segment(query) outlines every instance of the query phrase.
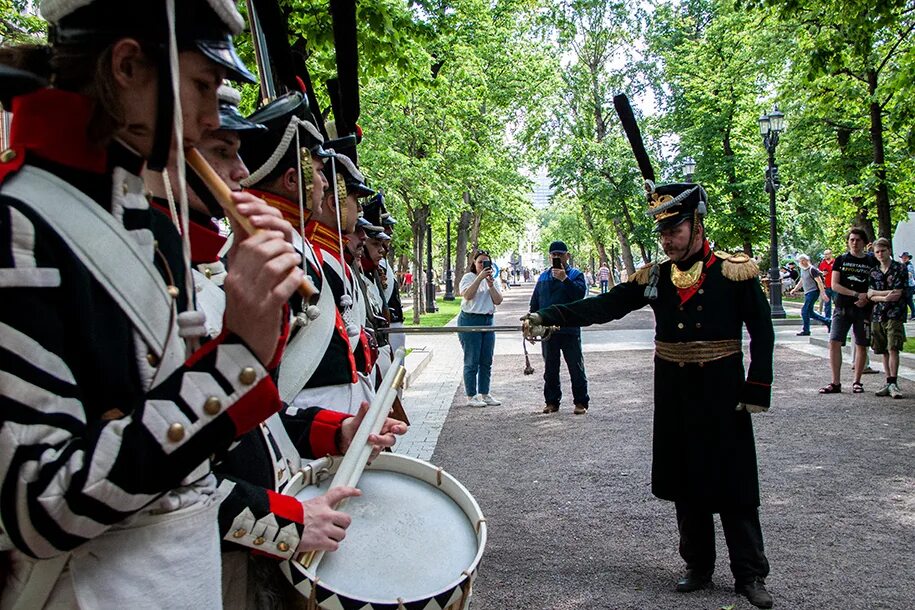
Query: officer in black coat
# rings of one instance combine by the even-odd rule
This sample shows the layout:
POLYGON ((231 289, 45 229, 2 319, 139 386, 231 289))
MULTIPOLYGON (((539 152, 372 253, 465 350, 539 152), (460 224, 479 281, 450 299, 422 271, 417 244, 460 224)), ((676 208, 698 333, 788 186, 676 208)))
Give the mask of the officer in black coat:
POLYGON ((714 513, 720 514, 728 547, 736 592, 745 595, 756 607, 772 608, 772 599, 764 585, 769 572, 758 514, 759 494, 755 446, 750 414, 768 410, 770 403, 774 338, 769 307, 759 283, 757 265, 744 254, 732 255, 711 251, 705 233, 706 193, 698 184, 655 185, 646 179, 649 209, 668 260, 641 268, 627 283, 619 284, 606 294, 540 310, 523 318, 529 335, 543 335, 546 326, 584 326, 609 322, 648 305, 654 312, 656 323, 652 489, 654 496, 675 502, 680 538, 680 552, 687 565, 686 575, 677 583, 677 591, 687 592, 709 587, 715 562, 714 513), (750 366, 745 370, 741 334, 745 324, 750 336, 750 366))

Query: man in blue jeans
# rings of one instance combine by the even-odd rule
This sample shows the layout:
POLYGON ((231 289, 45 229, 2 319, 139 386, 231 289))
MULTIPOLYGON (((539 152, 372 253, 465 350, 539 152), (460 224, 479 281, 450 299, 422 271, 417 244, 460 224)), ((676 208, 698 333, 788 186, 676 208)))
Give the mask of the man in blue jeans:
MULTIPOLYGON (((542 342, 542 351, 545 363, 544 378, 544 394, 545 402, 544 413, 553 413, 559 410, 562 394, 559 372, 561 353, 565 360, 571 377, 575 414, 586 414, 589 404, 589 398, 581 344, 580 327, 565 327, 556 331, 546 340, 542 342)), ((530 301, 530 312, 536 312, 551 305, 569 303, 584 298, 587 293, 587 287, 584 275, 581 271, 569 265, 570 255, 564 241, 553 241, 550 246, 551 267, 544 271, 539 277, 530 301)))
POLYGON ((803 288, 805 298, 802 312, 803 330, 797 333, 798 336, 810 336, 810 323, 811 317, 830 328, 830 319, 816 313, 814 307, 818 298, 822 297, 825 303, 829 301, 821 272, 815 267, 811 265, 809 257, 805 254, 800 254, 798 258, 800 265, 800 274, 798 284, 791 290, 791 294, 795 294, 803 288))

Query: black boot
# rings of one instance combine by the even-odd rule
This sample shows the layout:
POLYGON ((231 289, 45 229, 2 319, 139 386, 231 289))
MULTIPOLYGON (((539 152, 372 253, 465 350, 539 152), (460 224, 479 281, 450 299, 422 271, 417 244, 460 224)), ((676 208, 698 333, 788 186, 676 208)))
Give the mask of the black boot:
POLYGON ((767 609, 773 607, 773 598, 768 592, 765 587, 765 580, 761 577, 757 577, 753 580, 748 582, 735 584, 735 593, 743 595, 747 597, 751 604, 759 608, 763 608, 767 609))
POLYGON ((687 569, 685 575, 678 580, 676 587, 677 592, 691 592, 703 589, 713 588, 713 584, 711 580, 711 572, 692 569, 687 569))

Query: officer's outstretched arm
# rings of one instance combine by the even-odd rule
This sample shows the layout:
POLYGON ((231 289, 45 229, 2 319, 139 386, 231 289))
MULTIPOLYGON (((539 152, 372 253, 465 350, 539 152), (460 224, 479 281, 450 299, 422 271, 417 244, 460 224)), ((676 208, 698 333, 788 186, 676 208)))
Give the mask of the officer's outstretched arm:
POLYGON ((549 326, 564 326, 579 327, 605 323, 613 320, 620 319, 632 311, 639 309, 648 303, 645 293, 645 286, 635 282, 627 282, 618 285, 608 292, 597 296, 581 299, 570 303, 551 306, 536 312, 541 318, 543 324, 549 326))

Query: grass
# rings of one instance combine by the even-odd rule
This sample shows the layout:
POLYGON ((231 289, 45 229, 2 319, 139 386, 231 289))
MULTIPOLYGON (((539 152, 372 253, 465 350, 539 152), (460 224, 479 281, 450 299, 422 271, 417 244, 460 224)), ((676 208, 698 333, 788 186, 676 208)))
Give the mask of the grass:
POLYGON ((907 338, 905 342, 903 347, 903 351, 909 353, 915 353, 915 338, 907 338))
MULTIPOLYGON (((421 313, 420 322, 420 326, 439 327, 443 326, 460 313, 461 300, 458 298, 453 301, 445 301, 440 298, 435 301, 439 311, 435 313, 421 313)), ((405 325, 413 325, 413 320, 412 311, 405 313, 405 325)))

